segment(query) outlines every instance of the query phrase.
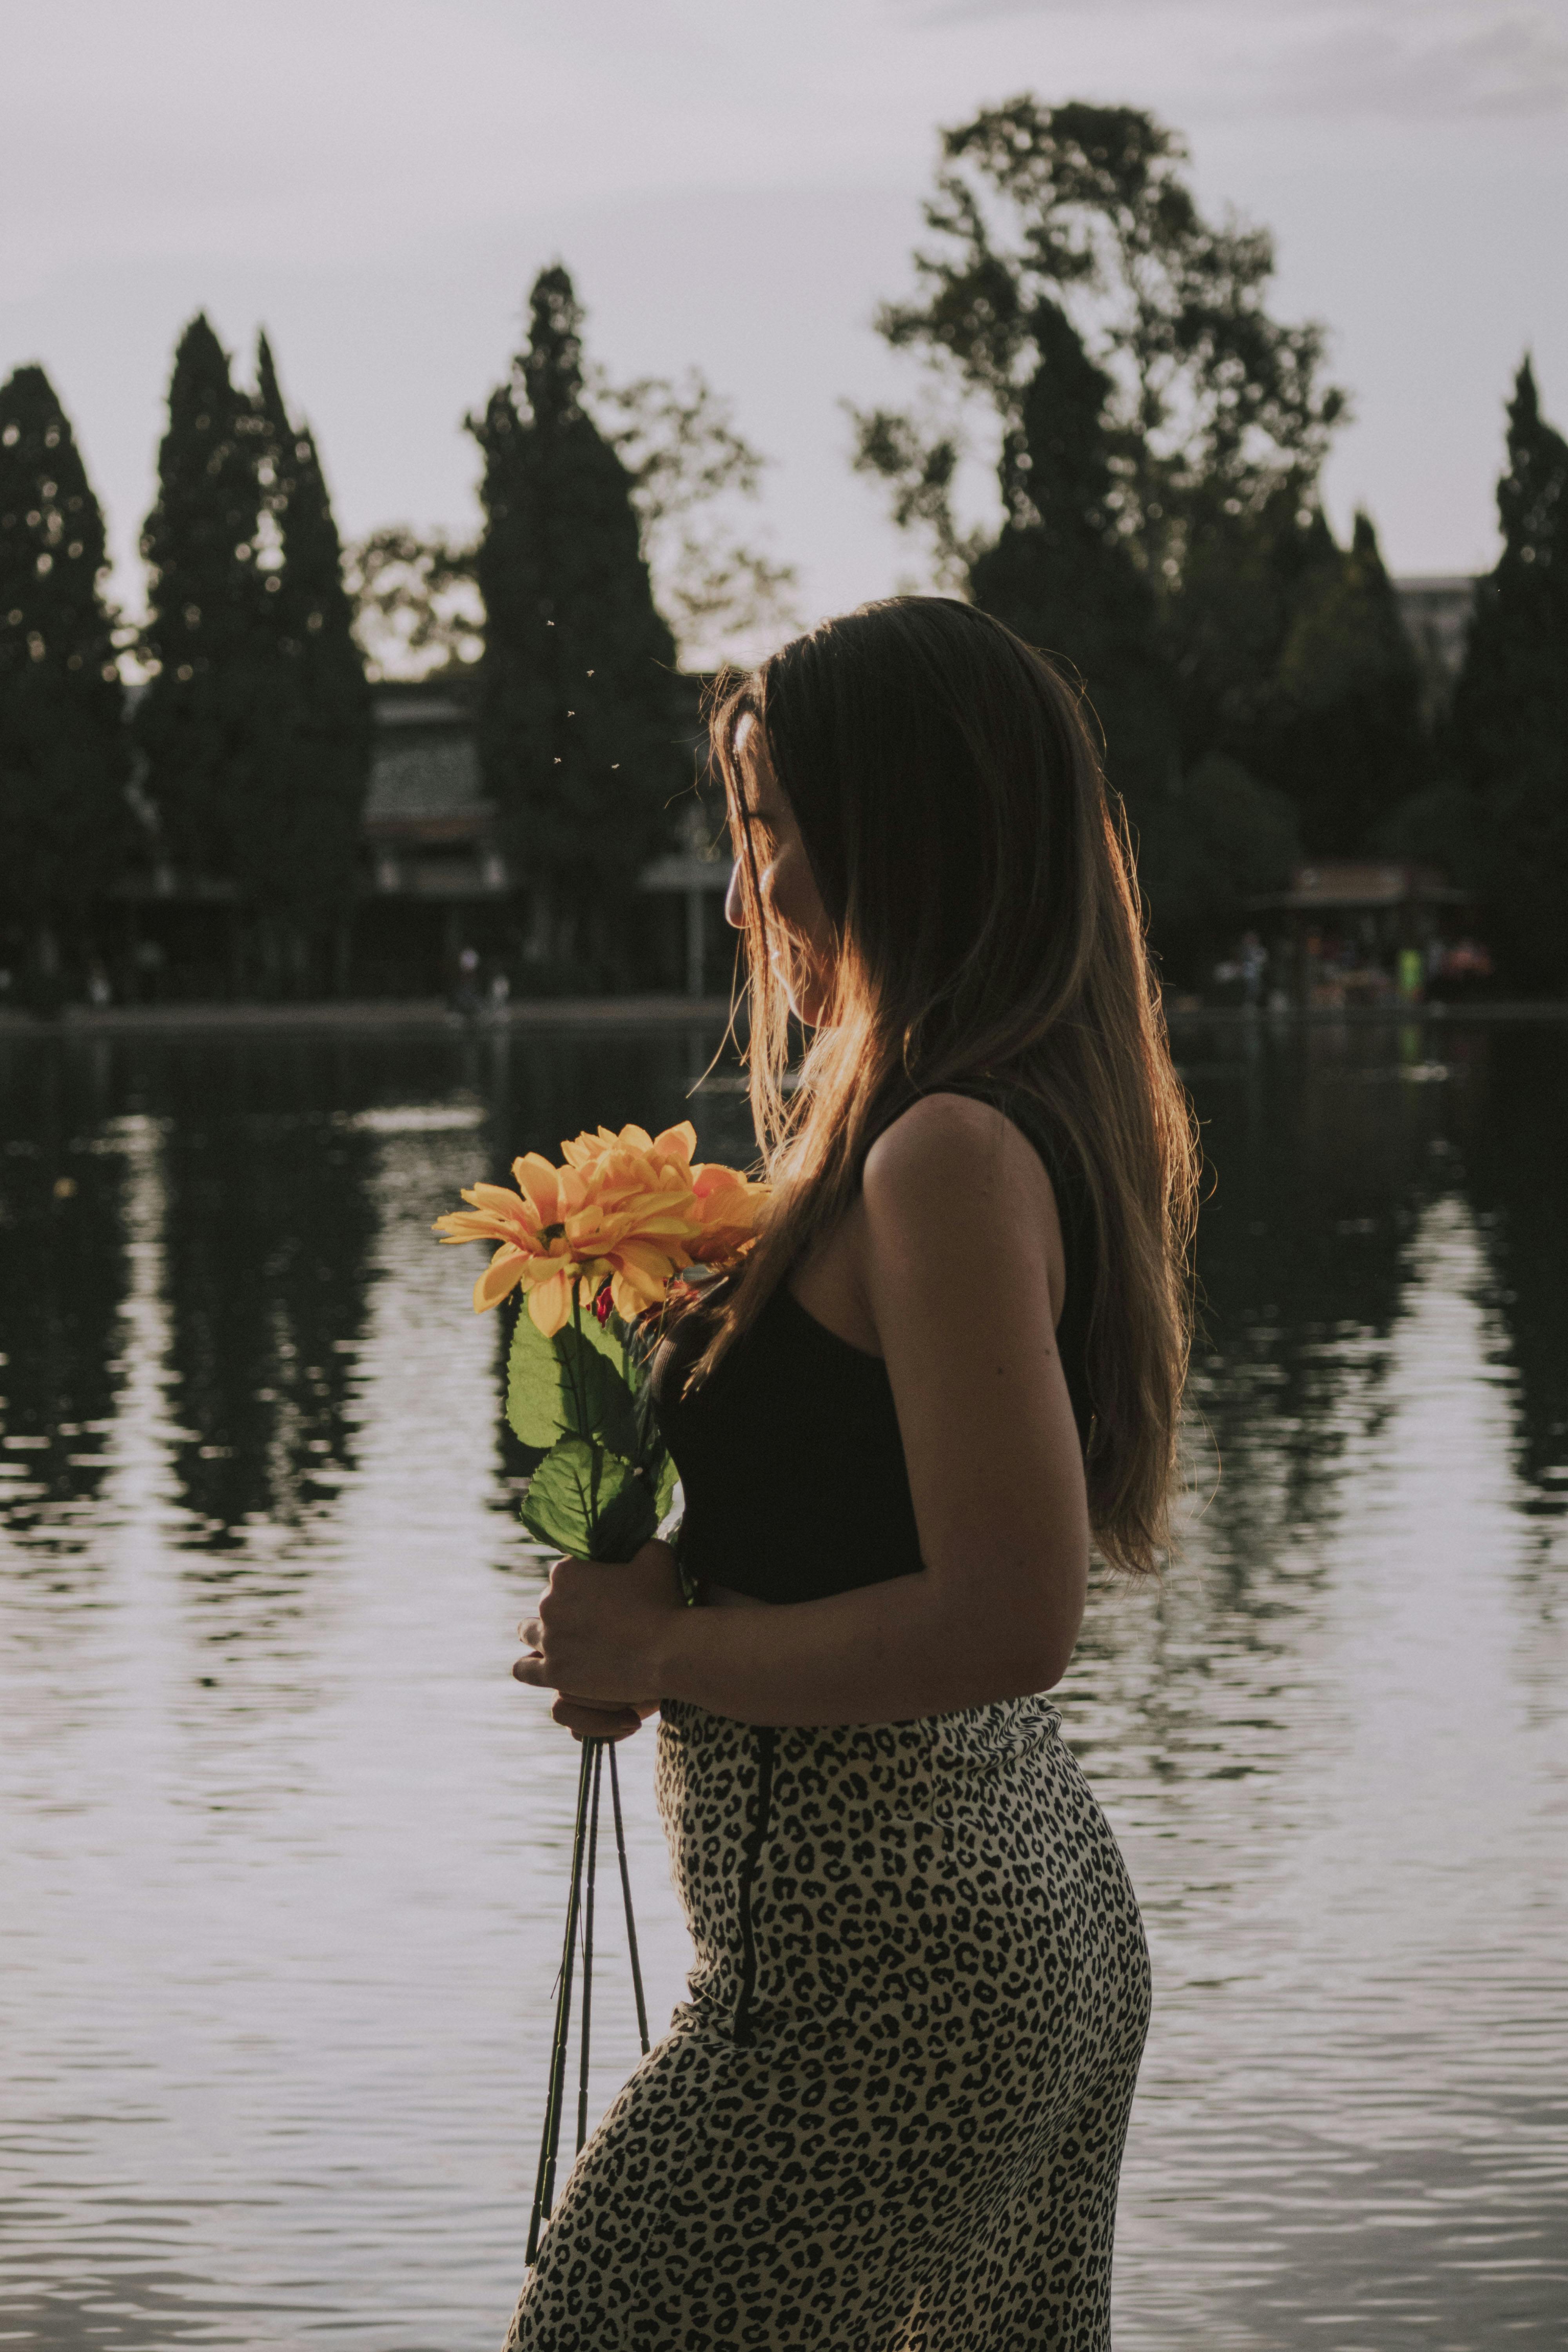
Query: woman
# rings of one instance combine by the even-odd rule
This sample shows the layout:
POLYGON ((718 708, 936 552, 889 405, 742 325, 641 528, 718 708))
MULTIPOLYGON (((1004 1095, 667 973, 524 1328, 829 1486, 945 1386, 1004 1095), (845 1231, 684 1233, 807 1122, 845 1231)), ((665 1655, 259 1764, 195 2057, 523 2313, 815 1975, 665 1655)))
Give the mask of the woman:
POLYGON ((774 1193, 749 1256, 673 1318, 654 1361, 654 1399, 685 1490, 681 1560, 707 1605, 686 1609, 668 1547, 649 1543, 628 1568, 559 1561, 514 1673, 558 1694, 554 1716, 578 1735, 624 1737, 659 1704, 658 1790, 698 1957, 689 1995, 574 2168, 509 2338, 533 2352, 766 2346, 773 2352, 1088 2352, 1106 2345, 1118 2170, 1149 2009, 1147 1948, 1120 1853, 1042 1696, 1066 1671, 1083 1612, 1091 1538, 1112 1567, 1149 1574, 1163 1539, 1187 1334, 1185 1265, 1194 1197, 1193 1130, 1163 1039, 1125 849, 1074 696, 1049 665, 979 611, 943 598, 896 598, 818 626, 730 693, 711 720, 737 862, 726 913, 744 935, 751 980, 751 1103, 774 1193), (781 1094, 791 1012, 813 1034, 792 1101, 781 1094))

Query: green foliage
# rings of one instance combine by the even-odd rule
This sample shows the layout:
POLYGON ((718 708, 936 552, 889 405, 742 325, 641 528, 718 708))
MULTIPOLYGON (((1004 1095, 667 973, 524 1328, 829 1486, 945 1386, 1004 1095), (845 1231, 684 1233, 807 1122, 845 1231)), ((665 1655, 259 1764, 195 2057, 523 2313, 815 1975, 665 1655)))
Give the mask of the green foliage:
POLYGON ((1284 884, 1299 831, 1284 787, 1331 829, 1342 814, 1316 763, 1327 755, 1359 824, 1383 814, 1384 797, 1415 783, 1403 696, 1412 665, 1369 528, 1343 558, 1319 510, 1313 485, 1345 397, 1321 383, 1321 329, 1280 323, 1267 309, 1273 250, 1265 232, 1205 219, 1191 191, 1182 141, 1145 111, 1075 103, 1048 108, 1026 94, 942 133, 943 163, 925 216, 931 241, 915 256, 920 298, 883 309, 879 326, 889 341, 926 360, 937 396, 923 416, 879 411, 858 417, 858 465, 889 484, 896 520, 930 536, 940 577, 1079 671, 1104 730, 1109 781, 1122 793, 1143 845, 1141 864, 1157 946, 1179 957, 1246 919, 1249 891, 1284 884), (998 451, 1001 530, 963 523, 957 510, 968 463, 993 436, 998 451))
POLYGON ((159 450, 159 495, 142 532, 142 551, 150 568, 150 613, 142 648, 154 672, 135 714, 135 738, 147 761, 146 784, 169 856, 188 872, 245 884, 254 856, 267 855, 268 791, 278 775, 287 738, 263 576, 257 562, 265 423, 230 377, 229 362, 205 316, 198 314, 179 340, 171 385, 168 428, 159 450))
POLYGON ((1301 850, 1295 808, 1286 794, 1260 783, 1231 758, 1211 753, 1173 791, 1144 809, 1140 824, 1139 875, 1143 891, 1159 916, 1161 946, 1169 958, 1189 961, 1222 944, 1249 921, 1249 903, 1257 898, 1286 887, 1301 850))
POLYGON ((736 429, 730 403, 716 393, 700 371, 691 368, 679 383, 648 376, 617 387, 595 371, 586 404, 626 469, 658 609, 671 625, 685 667, 716 667, 739 640, 776 639, 798 625, 790 602, 796 583, 793 568, 774 562, 736 529, 741 505, 756 498, 765 461, 736 429))
POLYGON ((506 1408, 509 1423, 522 1444, 533 1449, 549 1449, 565 1433, 594 1440, 633 1460, 640 1454, 637 1412, 620 1349, 605 1344, 595 1318, 586 1318, 580 1328, 567 1323, 552 1339, 541 1334, 524 1307, 517 1314, 509 1358, 506 1408))
POLYGON ((625 913, 640 868, 672 839, 667 804, 690 782, 681 733, 673 637, 654 606, 628 471, 584 407, 580 312, 567 272, 558 267, 542 272, 532 289, 530 345, 470 427, 483 453, 484 532, 476 564, 487 620, 479 736, 481 763, 517 870, 543 889, 553 913, 557 955, 584 955, 612 979, 620 975, 625 913))
POLYGON ((1336 579, 1342 556, 1315 496, 1295 481, 1284 481, 1255 510, 1226 511, 1237 501, 1214 500, 1192 518, 1179 582, 1165 608, 1164 629, 1175 685, 1184 761, 1190 766, 1212 750, 1222 751, 1252 769, 1268 764, 1275 675, 1300 605, 1321 581, 1336 579))
POLYGON ((926 425, 881 411, 859 417, 858 463, 889 479, 900 520, 927 525, 950 572, 963 572, 978 549, 954 520, 951 494, 974 407, 1014 432, 1042 360, 1041 329, 1059 304, 1110 383, 1106 421, 1114 480, 1109 502, 1141 565, 1162 595, 1179 582, 1192 530, 1206 511, 1257 512, 1285 482, 1310 482, 1345 404, 1342 393, 1319 386, 1322 330, 1276 322, 1264 306, 1274 255, 1266 232, 1204 220, 1185 178, 1186 151, 1178 137, 1142 110, 1072 103, 1049 108, 1026 93, 942 133, 943 165, 924 215, 934 243, 915 257, 922 299, 886 306, 878 323, 891 345, 921 353, 956 399, 947 416, 926 425))
POLYGON ((1156 642, 1154 597, 1116 525, 1110 446, 1103 418, 1111 379, 1088 358, 1080 338, 1058 305, 1044 299, 1030 328, 1039 363, 1019 403, 1017 423, 1005 434, 1000 474, 1007 518, 997 540, 973 561, 968 580, 973 599, 1035 646, 1065 657, 1085 677, 1105 736, 1109 775, 1113 784, 1137 804, 1163 789, 1176 751, 1170 686, 1156 642))
POLYGON ((523 1305, 518 1308, 508 1361, 506 1412, 510 1426, 532 1460, 522 1522, 536 1535, 580 1557, 626 1560, 651 1537, 669 1508, 677 1475, 652 1410, 647 1374, 651 1339, 612 1314, 602 1327, 594 1314, 578 1315, 549 1339, 539 1332, 523 1305))
MULTIPOLYGON (((685 668, 714 667, 749 641, 773 640, 796 624, 789 601, 795 583, 792 569, 771 560, 742 528, 742 508, 756 498, 765 460, 734 426, 731 406, 694 368, 679 382, 648 376, 617 386, 597 369, 585 373, 580 403, 624 466, 657 606, 672 628, 685 668)), ((383 528, 349 550, 348 565, 359 635, 377 677, 420 677, 473 667, 484 654, 484 619, 475 575, 479 549, 400 525, 383 528)))
POLYGON ((353 634, 353 612, 342 579, 342 551, 310 428, 289 420, 266 335, 258 343, 258 412, 266 429, 262 466, 267 509, 276 534, 277 563, 263 566, 263 609, 274 640, 274 664, 288 740, 280 769, 269 781, 267 828, 253 845, 249 879, 258 899, 308 932, 342 920, 352 897, 372 749, 371 704, 363 656, 353 634))
POLYGON ((658 1518, 649 1484, 630 1463, 577 1435, 559 1439, 533 1473, 521 1514, 523 1525, 542 1542, 555 1544, 575 1557, 608 1561, 627 1560, 655 1532, 658 1518))
POLYGON ((1376 846, 1399 806, 1430 782, 1430 752, 1422 713, 1422 682, 1416 655, 1404 625, 1369 517, 1357 512, 1351 551, 1314 568, 1302 585, 1274 674, 1263 726, 1260 764, 1270 781, 1287 793, 1299 813, 1306 852, 1328 856, 1363 854, 1376 846))
POLYGON ((124 793, 129 758, 122 724, 122 690, 113 656, 110 618, 98 586, 106 564, 104 524, 68 424, 44 370, 24 365, 0 387, 0 904, 31 928, 40 950, 44 932, 69 919, 118 872, 132 853, 138 830, 124 793))
POLYGON ((356 633, 374 678, 421 678, 472 669, 484 653, 483 612, 474 575, 476 551, 440 533, 420 535, 404 525, 384 527, 351 546, 345 557, 345 585, 354 610, 356 633))
POLYGON ((1568 983, 1568 442, 1542 417, 1532 367, 1527 358, 1520 369, 1509 409, 1508 463, 1497 492, 1504 546, 1494 572, 1482 582, 1454 707, 1454 730, 1461 774, 1479 802, 1479 857, 1491 942, 1517 980, 1526 986, 1560 988, 1568 983))
POLYGON ((325 943, 342 922, 351 902, 372 746, 369 695, 342 573, 342 551, 313 436, 289 417, 265 336, 259 341, 257 397, 234 384, 227 358, 204 316, 186 329, 176 352, 158 497, 142 541, 153 574, 143 649, 155 671, 136 716, 136 736, 148 761, 147 785, 170 856, 190 874, 232 882, 256 919, 265 979, 272 987, 306 983, 311 939, 325 943))

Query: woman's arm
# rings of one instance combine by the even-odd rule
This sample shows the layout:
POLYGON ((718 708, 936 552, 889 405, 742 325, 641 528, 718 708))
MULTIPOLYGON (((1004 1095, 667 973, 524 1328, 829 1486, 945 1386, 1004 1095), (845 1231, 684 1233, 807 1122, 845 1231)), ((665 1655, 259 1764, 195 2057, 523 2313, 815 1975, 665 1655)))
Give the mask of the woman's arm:
POLYGON ((1053 1333, 1066 1280, 1059 1225, 1049 1178, 1027 1139, 995 1108, 965 1097, 933 1095, 916 1103, 879 1139, 865 1164, 863 1282, 893 1390, 925 1566, 920 1573, 819 1601, 769 1609, 683 1610, 666 1548, 649 1545, 628 1570, 568 1560, 558 1567, 539 1609, 538 1657, 519 1662, 519 1677, 592 1699, 655 1689, 748 1722, 822 1726, 904 1719, 1045 1689, 1059 1679, 1070 1657, 1086 1597, 1089 1532, 1079 1443, 1053 1333))

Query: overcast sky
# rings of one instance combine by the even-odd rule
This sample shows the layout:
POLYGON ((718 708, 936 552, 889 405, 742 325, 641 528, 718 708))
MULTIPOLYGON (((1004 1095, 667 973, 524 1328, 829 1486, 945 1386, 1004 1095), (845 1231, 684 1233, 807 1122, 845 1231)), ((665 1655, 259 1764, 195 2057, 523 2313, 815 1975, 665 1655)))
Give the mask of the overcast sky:
POLYGON ((798 565, 806 618, 891 588, 917 559, 884 520, 877 488, 849 473, 843 401, 909 394, 916 369, 884 351, 869 324, 878 299, 904 290, 938 126, 1021 91, 1146 105, 1188 135, 1202 201, 1271 226, 1279 248, 1275 309, 1329 323, 1332 371, 1356 402, 1326 477, 1336 524, 1364 502, 1397 572, 1475 570, 1492 561, 1504 399, 1522 351, 1532 349, 1549 414, 1568 428, 1568 0, 1 0, 6 131, 0 154, 0 373, 35 358, 47 366, 75 422, 120 557, 116 593, 141 609, 134 539, 149 499, 174 339, 198 306, 247 362, 258 322, 269 330, 289 397, 316 426, 346 535, 392 521, 470 526, 476 456, 459 424, 504 369, 535 269, 563 258, 587 307, 589 351, 619 375, 701 366, 773 462, 764 516, 773 551, 798 565))

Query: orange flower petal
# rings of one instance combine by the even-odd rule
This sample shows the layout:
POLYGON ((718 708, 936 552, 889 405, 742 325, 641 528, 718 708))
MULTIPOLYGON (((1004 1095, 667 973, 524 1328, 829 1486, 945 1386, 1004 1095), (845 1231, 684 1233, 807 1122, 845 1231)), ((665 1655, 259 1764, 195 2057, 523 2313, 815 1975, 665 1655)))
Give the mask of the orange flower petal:
POLYGON ((663 1285, 672 1269, 671 1253, 651 1243, 628 1239, 619 1244, 614 1254, 616 1264, 626 1273, 663 1285))
POLYGON ((570 1281, 563 1273, 529 1292, 527 1310, 532 1322, 544 1337, 553 1337, 563 1326, 570 1317, 570 1281))
POLYGON ((476 1281, 473 1296, 474 1312, 483 1313, 499 1304, 519 1282, 526 1262, 521 1252, 510 1244, 503 1244, 476 1281))
POLYGON ((690 1165, 697 1139, 694 1125, 689 1119, 662 1131, 652 1142, 651 1150, 655 1158, 661 1160, 676 1160, 690 1165))

